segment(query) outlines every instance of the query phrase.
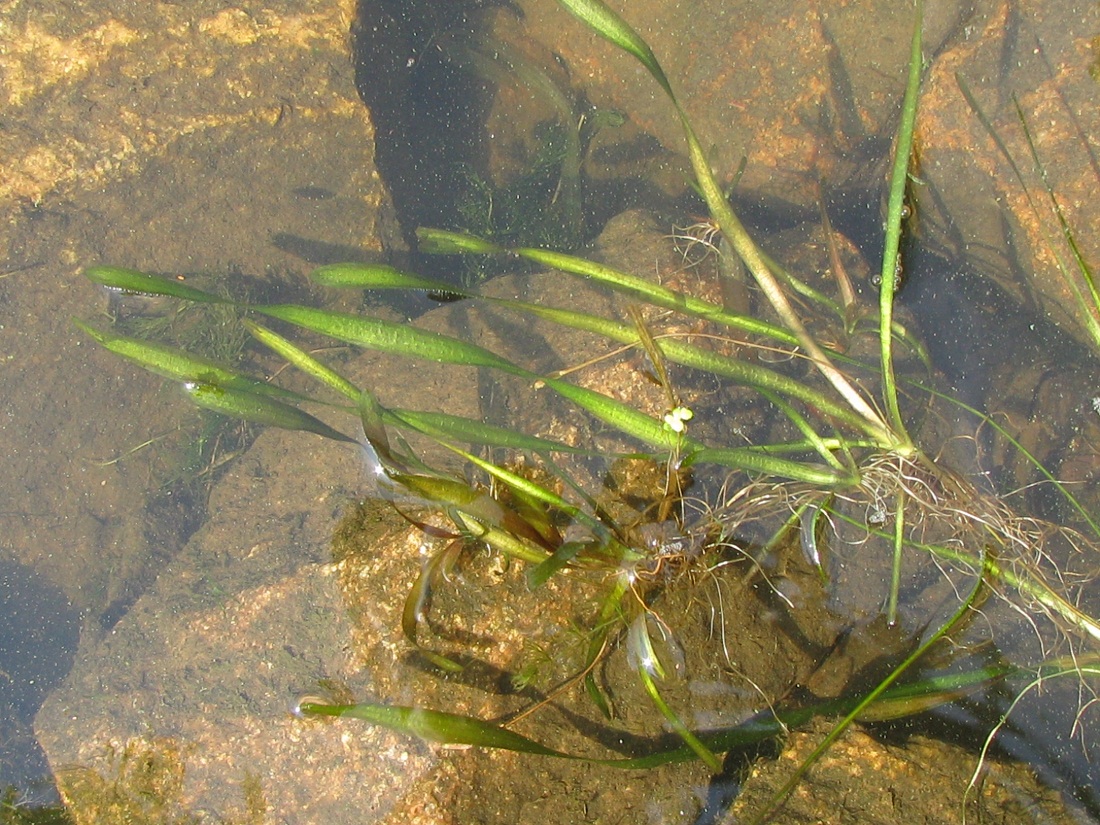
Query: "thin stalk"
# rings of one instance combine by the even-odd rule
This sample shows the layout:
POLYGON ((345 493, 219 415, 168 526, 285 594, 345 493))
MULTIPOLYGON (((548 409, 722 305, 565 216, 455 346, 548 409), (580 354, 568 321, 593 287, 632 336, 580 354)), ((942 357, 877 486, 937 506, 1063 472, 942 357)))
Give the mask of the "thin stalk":
POLYGON ((787 345, 798 345, 798 339, 780 326, 751 316, 733 313, 714 303, 673 290, 645 279, 584 258, 550 250, 534 248, 514 248, 512 253, 548 267, 596 281, 610 288, 657 306, 719 323, 754 334, 764 335, 787 345))
POLYGON ((916 382, 910 382, 913 386, 936 397, 953 404, 980 419, 1008 441, 1059 493, 1089 527, 1095 536, 1100 537, 1100 523, 1088 511, 1078 498, 1060 481, 1029 451, 999 423, 994 418, 950 395, 916 382))
POLYGON ((1095 278, 1078 245, 1050 182, 1045 167, 1040 161, 1036 147, 1019 102, 1013 97, 1013 102, 1019 119, 1034 163, 1040 176, 1063 235, 1069 247, 1078 270, 1086 284, 1092 304, 1090 308, 1074 279, 1070 276, 1066 267, 1062 265, 1060 256, 1056 256, 1063 273, 1064 279, 1073 292, 1095 345, 1100 346, 1100 320, 1097 313, 1100 313, 1100 295, 1095 278))
MULTIPOLYGON (((979 559, 956 546, 910 542, 910 546, 931 553, 941 559, 968 566, 972 569, 983 569, 986 576, 1016 590, 1026 599, 1031 599, 1043 606, 1051 616, 1056 616, 1073 628, 1087 635, 1100 642, 1100 621, 1076 607, 1044 580, 1037 571, 1025 568, 1025 573, 1018 573, 1010 566, 1000 564, 994 559, 984 554, 979 559)), ((830 509, 830 515, 854 526, 867 530, 867 525, 850 517, 835 509, 830 509)), ((873 534, 882 538, 893 539, 892 535, 879 530, 870 530, 873 534)))
POLYGON ((768 266, 764 256, 733 211, 711 170, 705 154, 686 113, 680 104, 664 72, 648 44, 615 12, 600 0, 559 0, 560 4, 607 40, 637 58, 661 87, 674 107, 684 132, 697 185, 722 233, 751 272, 778 316, 794 336, 818 369, 856 414, 863 418, 882 448, 909 454, 913 448, 907 437, 892 430, 882 417, 830 360, 805 327, 790 303, 780 283, 768 266))
POLYGON ((900 588, 902 555, 905 538, 905 511, 906 495, 904 490, 899 488, 896 494, 893 545, 894 544, 892 564, 891 583, 888 600, 887 621, 889 626, 896 626, 898 598, 900 588))
MULTIPOLYGON (((869 436, 877 437, 878 431, 844 405, 833 400, 809 385, 761 366, 725 356, 712 350, 700 348, 676 339, 663 338, 658 345, 664 357, 669 361, 722 376, 743 385, 752 387, 762 392, 773 392, 799 399, 838 421, 859 429, 869 436)), ((639 340, 636 329, 616 321, 571 310, 565 310, 505 299, 494 299, 495 303, 517 310, 536 315, 559 324, 595 333, 624 344, 637 344, 639 340)))
MULTIPOLYGON (((845 472, 846 469, 823 438, 815 431, 807 420, 799 412, 777 395, 765 389, 758 390, 767 400, 780 409, 804 436, 807 443, 830 465, 840 472, 845 472)), ((854 477, 857 473, 853 468, 848 468, 854 477)))
POLYGON ((1089 289, 1092 301, 1092 309, 1048 233, 1042 213, 1015 160, 960 73, 955 73, 956 82, 971 109, 1009 166, 1018 182, 1030 208, 1037 220, 1037 225, 1045 243, 1055 260, 1064 281, 1082 312, 1082 319, 1095 346, 1100 347, 1100 295, 1091 270, 1080 253, 1072 232, 1055 197, 1044 168, 1040 161, 1023 113, 1014 98, 1014 104, 1034 162, 1045 185, 1061 229, 1069 244, 1079 270, 1089 289))
POLYGON ((891 425, 895 433, 909 441, 900 412, 892 354, 892 312, 900 255, 901 222, 908 178, 919 93, 922 60, 921 47, 923 16, 923 0, 916 0, 916 20, 912 36, 908 78, 896 143, 888 200, 885 242, 882 265, 879 307, 880 343, 883 394, 891 425))
POLYGON ((547 552, 534 547, 506 530, 502 530, 455 506, 450 511, 450 518, 462 529, 468 532, 471 537, 486 544, 504 554, 531 564, 539 564, 547 558, 547 552))
POLYGON ((659 711, 673 729, 698 757, 702 761, 716 774, 722 772, 722 762, 705 744, 698 739, 666 702, 662 698, 650 673, 643 667, 639 667, 639 674, 648 695, 659 711))
MULTIPOLYGON (((794 773, 752 821, 753 825, 762 825, 779 808, 810 769, 843 733, 849 726, 914 664, 918 661, 958 623, 967 613, 984 584, 984 576, 979 574, 974 586, 953 615, 872 690, 855 705, 800 765, 794 773)), ((980 569, 984 569, 984 559, 980 569)))
POLYGON ((685 114, 673 97, 689 146, 689 154, 701 191, 714 218, 724 234, 749 269, 780 319, 797 338, 799 343, 824 377, 834 387, 851 409, 864 419, 868 429, 885 449, 907 452, 912 451, 907 438, 895 434, 877 412, 836 367, 804 326, 788 300, 781 286, 767 265, 761 252, 735 214, 722 193, 710 169, 701 146, 685 114))

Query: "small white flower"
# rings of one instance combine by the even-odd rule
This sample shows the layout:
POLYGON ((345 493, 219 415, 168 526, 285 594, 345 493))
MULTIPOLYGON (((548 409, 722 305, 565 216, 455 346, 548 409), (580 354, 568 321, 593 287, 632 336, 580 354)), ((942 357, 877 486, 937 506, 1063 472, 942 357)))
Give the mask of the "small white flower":
POLYGON ((689 408, 682 406, 677 406, 663 416, 663 420, 666 427, 673 432, 678 433, 684 432, 686 428, 686 422, 690 421, 694 415, 693 411, 689 408))

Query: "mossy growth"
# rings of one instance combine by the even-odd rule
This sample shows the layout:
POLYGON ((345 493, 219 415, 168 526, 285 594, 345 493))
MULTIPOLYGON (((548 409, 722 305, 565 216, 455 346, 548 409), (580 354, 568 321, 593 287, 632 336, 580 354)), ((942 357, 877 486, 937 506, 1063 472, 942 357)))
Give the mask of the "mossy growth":
POLYGON ((72 825, 72 821, 63 805, 38 805, 28 804, 23 802, 18 788, 11 786, 0 793, 0 825, 72 825))
MULTIPOLYGON (((476 235, 498 244, 573 251, 592 238, 594 228, 584 172, 593 139, 603 128, 621 126, 626 120, 620 113, 595 107, 582 94, 575 92, 557 70, 542 67, 519 50, 496 42, 491 49, 452 49, 451 59, 482 79, 500 86, 519 82, 549 109, 549 115, 530 129, 531 139, 513 150, 503 164, 511 169, 491 172, 464 164, 455 170, 457 192, 454 203, 454 218, 446 228, 476 235)), ((467 287, 515 268, 515 262, 500 262, 488 258, 466 256, 461 260, 463 285, 467 287)))
MULTIPOLYGON (((244 365, 249 356, 251 338, 240 322, 244 313, 240 306, 230 300, 258 297, 266 290, 260 282, 234 271, 214 282, 215 293, 229 300, 197 311, 195 307, 166 301, 155 296, 112 290, 107 310, 116 332, 195 352, 218 362, 238 366, 244 365)), ((153 474, 162 495, 173 508, 178 501, 190 502, 189 507, 204 511, 203 504, 219 469, 248 448, 258 431, 255 427, 203 411, 199 415, 180 422, 174 429, 159 433, 112 460, 121 462, 150 447, 154 448, 152 459, 153 474)), ((207 280, 202 276, 187 277, 177 276, 177 280, 189 284, 207 280)), ((196 513, 193 518, 197 523, 202 517, 196 513)), ((275 275, 273 280, 281 284, 283 280, 275 275)))
MULTIPOLYGON (((57 777, 58 785, 68 805, 72 820, 80 825, 189 825, 203 821, 199 813, 189 810, 183 799, 185 772, 185 749, 179 742, 165 737, 152 740, 132 740, 110 755, 114 775, 106 777, 92 768, 80 767, 59 771, 57 777)), ((247 774, 239 783, 244 798, 240 807, 219 819, 226 825, 260 825, 265 819, 267 804, 261 784, 256 777, 247 774)))

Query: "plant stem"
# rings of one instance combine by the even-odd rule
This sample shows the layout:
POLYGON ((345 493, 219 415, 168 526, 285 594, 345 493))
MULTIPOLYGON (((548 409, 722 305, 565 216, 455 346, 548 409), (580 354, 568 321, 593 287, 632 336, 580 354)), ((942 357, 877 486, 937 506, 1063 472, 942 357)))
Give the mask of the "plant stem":
POLYGON ((892 353, 892 308, 899 273, 901 225, 912 148, 921 74, 921 41, 923 17, 922 0, 916 0, 916 18, 911 44, 908 79, 897 136, 889 193, 879 301, 880 354, 884 397, 893 431, 909 442, 899 408, 892 353))

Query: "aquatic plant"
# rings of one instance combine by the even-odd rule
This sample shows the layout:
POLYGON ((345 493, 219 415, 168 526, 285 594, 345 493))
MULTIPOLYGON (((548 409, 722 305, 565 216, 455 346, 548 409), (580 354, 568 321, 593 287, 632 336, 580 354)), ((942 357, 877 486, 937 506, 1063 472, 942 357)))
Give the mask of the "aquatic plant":
MULTIPOLYGON (((467 165, 457 171, 456 217, 447 227, 503 244, 542 247, 571 251, 581 245, 589 234, 585 186, 582 171, 592 139, 601 128, 622 122, 617 113, 597 109, 580 100, 551 75, 518 52, 499 43, 489 49, 447 45, 446 58, 479 77, 500 86, 518 82, 548 105, 552 119, 536 126, 531 153, 506 182, 498 183, 467 165)), ((483 256, 463 256, 463 286, 470 287, 493 275, 508 272, 508 263, 483 256)))
MULTIPOLYGON (((490 256, 527 261, 617 292, 634 305, 623 319, 482 294, 379 265, 331 265, 313 272, 313 281, 329 287, 444 291, 487 302, 502 311, 585 332, 642 355, 664 401, 656 415, 559 374, 543 374, 471 341, 381 319, 293 304, 248 304, 244 326, 260 343, 337 395, 339 402, 292 392, 214 360, 76 322, 105 347, 181 384, 195 404, 239 419, 363 445, 377 496, 443 513, 453 527, 412 586, 403 610, 402 629, 411 647, 444 672, 463 669, 458 655, 423 644, 420 632, 430 598, 469 544, 477 544, 528 565, 527 584, 536 589, 566 569, 590 573, 603 587, 586 628, 584 659, 566 686, 583 683, 589 697, 608 716, 612 709, 594 671, 615 647, 622 647, 657 716, 679 736, 682 746, 639 757, 591 759, 630 769, 695 758, 721 772, 721 752, 772 736, 819 713, 841 718, 834 731, 760 816, 766 816, 829 743, 853 720, 910 714, 996 680, 1066 673, 1091 676, 1100 621, 1079 604, 1087 576, 1072 577, 1064 561, 1071 553, 1095 558, 1097 527, 1078 504, 1092 536, 1024 517, 921 450, 909 432, 901 392, 928 397, 927 388, 894 375, 899 350, 920 355, 920 346, 893 313, 921 67, 920 6, 918 1, 902 118, 895 143, 877 307, 855 307, 855 295, 841 283, 837 301, 787 272, 761 250, 737 217, 709 167, 699 140, 652 50, 633 29, 599 0, 558 0, 589 27, 637 59, 665 92, 684 132, 695 179, 715 228, 765 296, 777 321, 770 321, 578 256, 435 229, 420 230, 421 248, 428 252, 490 256), (946 616, 931 615, 909 650, 868 692, 806 707, 774 707, 735 729, 694 731, 661 692, 681 661, 675 626, 659 607, 663 590, 681 581, 710 577, 737 558, 765 580, 767 559, 792 546, 824 582, 831 578, 829 556, 845 544, 857 545, 862 559, 884 548, 890 555, 890 582, 881 595, 888 624, 897 624, 903 565, 912 557, 938 567, 953 590, 955 605, 946 616), (365 349, 495 371, 557 394, 571 414, 597 420, 622 445, 615 457, 640 459, 661 469, 647 497, 618 512, 587 489, 569 458, 589 459, 608 450, 433 411, 394 409, 258 319, 275 321, 365 349), (1074 656, 1012 665, 980 665, 902 685, 902 676, 966 624, 995 595, 1033 622, 1058 628, 1074 656), (720 415, 674 377, 677 370, 747 389, 781 424, 773 440, 738 447, 720 415), (794 300, 836 320, 844 338, 859 334, 855 318, 872 318, 877 342, 873 361, 848 355, 841 339, 828 346, 806 326, 794 300), (427 465, 407 443, 402 433, 425 435, 459 456, 471 473, 459 476, 427 465), (362 441, 301 408, 316 402, 351 416, 363 433, 362 441), (689 475, 706 469, 725 478, 693 509, 689 475), (543 475, 471 451, 470 445, 530 456, 543 475), (794 362, 788 370, 745 357, 738 351, 783 352, 794 362)), ((440 711, 306 697, 297 706, 302 715, 360 718, 434 740, 579 759, 502 726, 440 711)), ((210 306, 231 304, 227 298, 149 274, 102 265, 86 271, 92 281, 123 292, 167 296, 210 306)))

